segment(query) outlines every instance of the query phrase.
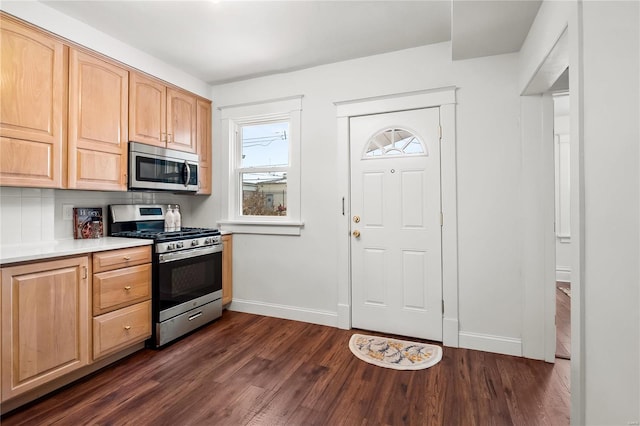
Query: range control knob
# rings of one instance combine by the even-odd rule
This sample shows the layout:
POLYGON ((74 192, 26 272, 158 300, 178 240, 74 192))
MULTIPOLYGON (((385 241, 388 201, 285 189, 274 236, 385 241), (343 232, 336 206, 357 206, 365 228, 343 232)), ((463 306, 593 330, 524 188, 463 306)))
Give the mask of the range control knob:
POLYGON ((175 250, 175 248, 176 248, 174 243, 169 243, 167 246, 167 250, 175 250))
POLYGON ((192 246, 197 246, 199 245, 199 241, 197 240, 192 240, 191 245, 192 246))
POLYGON ((176 244, 176 248, 179 249, 183 248, 183 242, 177 242, 176 244))
POLYGON ((208 237, 206 239, 205 237, 204 243, 205 245, 212 244, 213 244, 213 242, 212 238, 208 237))

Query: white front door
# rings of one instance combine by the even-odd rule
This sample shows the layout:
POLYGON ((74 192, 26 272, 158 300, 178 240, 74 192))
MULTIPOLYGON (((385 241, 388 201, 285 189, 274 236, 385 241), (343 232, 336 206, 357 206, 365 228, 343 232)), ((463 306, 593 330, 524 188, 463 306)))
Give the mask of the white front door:
POLYGON ((351 216, 352 327, 432 340, 442 341, 442 282, 439 108, 423 109, 350 118, 351 190, 351 216))

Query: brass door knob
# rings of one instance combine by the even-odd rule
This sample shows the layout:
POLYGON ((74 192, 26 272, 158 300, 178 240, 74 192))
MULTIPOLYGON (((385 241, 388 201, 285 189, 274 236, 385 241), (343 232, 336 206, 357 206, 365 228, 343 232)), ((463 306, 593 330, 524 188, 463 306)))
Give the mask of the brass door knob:
POLYGON ((359 223, 360 221, 360 217, 357 215, 356 214, 353 218, 354 223, 359 223))
POLYGON ((360 236, 360 231, 358 230, 354 230, 352 234, 355 238, 359 238, 360 236))

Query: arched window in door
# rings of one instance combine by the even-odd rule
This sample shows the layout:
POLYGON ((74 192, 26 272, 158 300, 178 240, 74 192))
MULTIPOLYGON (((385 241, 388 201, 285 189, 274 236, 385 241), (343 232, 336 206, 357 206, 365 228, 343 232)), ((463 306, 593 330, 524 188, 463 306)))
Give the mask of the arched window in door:
POLYGON ((375 134, 369 141, 364 152, 364 158, 376 158, 386 156, 428 155, 425 145, 418 137, 408 130, 399 128, 389 128, 375 134))

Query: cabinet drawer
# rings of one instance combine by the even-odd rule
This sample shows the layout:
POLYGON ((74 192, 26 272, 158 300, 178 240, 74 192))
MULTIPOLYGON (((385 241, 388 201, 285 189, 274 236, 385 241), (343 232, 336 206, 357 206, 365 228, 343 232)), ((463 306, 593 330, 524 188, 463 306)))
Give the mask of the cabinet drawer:
POLYGON ((150 246, 144 246, 142 247, 138 247, 94 253, 93 256, 93 272, 96 273, 121 268, 147 263, 151 263, 151 250, 150 246))
POLYGON ((130 345, 136 343, 146 340, 151 334, 151 301, 147 301, 98 316, 93 319, 93 358, 96 359, 125 348, 130 345))
POLYGON ((136 266, 93 274, 93 314, 98 315, 140 302, 151 299, 151 264, 145 264, 136 266))

